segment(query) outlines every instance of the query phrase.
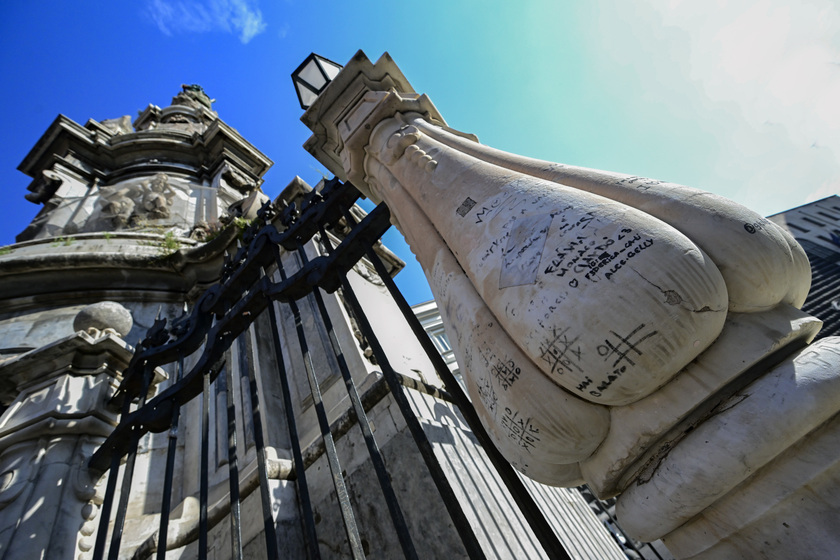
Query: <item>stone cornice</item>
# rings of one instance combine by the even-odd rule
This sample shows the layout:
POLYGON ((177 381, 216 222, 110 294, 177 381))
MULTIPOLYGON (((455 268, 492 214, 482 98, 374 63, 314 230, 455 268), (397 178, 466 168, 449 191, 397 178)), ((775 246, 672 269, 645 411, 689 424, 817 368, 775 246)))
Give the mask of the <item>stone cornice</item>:
MULTIPOLYGON (((10 246, 10 252, 0 256, 0 278, 3 288, 0 298, 5 310, 30 307, 38 299, 49 298, 51 302, 74 301, 79 294, 107 291, 111 292, 128 291, 157 293, 163 300, 195 297, 208 286, 218 281, 225 251, 235 241, 237 230, 231 227, 210 242, 193 246, 187 246, 168 254, 163 251, 164 235, 144 233, 84 234, 73 236, 71 244, 59 243, 54 239, 30 241, 10 246), (67 282, 68 274, 72 274, 73 282, 67 282)), ((195 243, 183 238, 182 243, 195 243)))
POLYGON ((87 375, 108 372, 116 378, 128 364, 133 354, 133 348, 122 339, 110 334, 94 338, 80 331, 49 344, 7 359, 0 362, 0 377, 7 388, 10 384, 18 390, 31 384, 43 382, 62 374, 87 375))
POLYGON ((36 193, 45 192, 45 196, 38 197, 35 202, 45 202, 53 194, 43 189, 43 171, 51 169, 58 159, 91 182, 95 178, 105 183, 134 175, 169 172, 191 175, 197 180, 208 180, 225 165, 230 165, 249 178, 258 186, 273 162, 248 142, 234 129, 218 119, 212 121, 203 134, 162 127, 125 134, 116 134, 94 123, 83 126, 63 115, 59 115, 17 168, 34 179, 27 189, 36 193))

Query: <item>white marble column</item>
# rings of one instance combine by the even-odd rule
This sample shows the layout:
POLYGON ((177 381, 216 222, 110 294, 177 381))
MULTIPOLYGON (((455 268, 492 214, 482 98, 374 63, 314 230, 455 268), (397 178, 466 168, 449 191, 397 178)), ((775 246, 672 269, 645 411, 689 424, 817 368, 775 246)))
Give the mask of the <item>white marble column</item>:
POLYGON ((302 117, 314 133, 305 147, 337 176, 350 180, 374 201, 384 200, 427 274, 475 405, 502 452, 520 471, 541 482, 570 486, 585 481, 602 497, 619 494, 618 513, 624 528, 644 541, 663 538, 679 558, 802 557, 801 550, 828 550, 840 546, 840 537, 827 528, 840 521, 832 496, 840 490, 833 468, 839 454, 833 420, 840 405, 840 341, 828 338, 808 347, 821 323, 799 311, 810 285, 810 268, 803 250, 787 233, 748 209, 709 193, 648 179, 531 160, 482 146, 474 137, 450 129, 427 97, 416 93, 387 54, 374 65, 359 52, 302 117))

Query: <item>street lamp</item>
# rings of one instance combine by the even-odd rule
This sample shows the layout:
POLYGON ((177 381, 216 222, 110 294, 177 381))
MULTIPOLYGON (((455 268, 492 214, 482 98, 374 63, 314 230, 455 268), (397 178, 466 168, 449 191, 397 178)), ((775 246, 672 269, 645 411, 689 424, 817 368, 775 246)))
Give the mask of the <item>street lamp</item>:
POLYGON ((291 75, 294 83, 301 107, 305 110, 308 109, 330 82, 336 77, 343 67, 336 63, 312 52, 291 75))

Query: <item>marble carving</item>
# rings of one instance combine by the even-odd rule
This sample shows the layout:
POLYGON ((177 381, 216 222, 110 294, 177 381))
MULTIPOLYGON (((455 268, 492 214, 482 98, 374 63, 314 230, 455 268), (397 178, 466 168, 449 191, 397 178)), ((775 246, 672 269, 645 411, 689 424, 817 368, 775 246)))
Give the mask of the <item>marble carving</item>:
POLYGON ((116 229, 122 229, 144 221, 166 219, 170 217, 170 212, 176 193, 170 185, 168 176, 164 173, 157 173, 151 180, 128 184, 123 184, 108 188, 103 188, 98 203, 101 207, 101 218, 110 221, 110 225, 116 229))
MULTIPOLYGON (((301 119, 315 132, 306 148, 335 174, 351 181, 370 199, 388 202, 393 217, 427 274, 476 408, 501 451, 521 472, 544 483, 570 486, 586 482, 602 497, 619 494, 620 521, 640 539, 664 538, 678 558, 788 557, 803 546, 797 533, 778 523, 781 517, 838 519, 837 508, 820 501, 785 510, 774 507, 804 496, 813 477, 836 493, 840 452, 818 442, 838 437, 831 425, 840 407, 840 341, 828 338, 803 350, 819 328, 819 321, 799 311, 811 285, 808 257, 790 235, 756 213, 710 193, 649 179, 537 161, 497 151, 448 126, 427 97, 416 93, 387 54, 374 65, 359 52, 301 119), (799 446, 823 448, 814 454, 813 476, 790 477, 799 446), (710 512, 734 507, 728 496, 741 494, 753 502, 755 514, 747 520, 710 512), (773 489, 775 503, 765 504, 758 484, 773 489)), ((838 536, 825 535, 813 549, 840 547, 838 536)))

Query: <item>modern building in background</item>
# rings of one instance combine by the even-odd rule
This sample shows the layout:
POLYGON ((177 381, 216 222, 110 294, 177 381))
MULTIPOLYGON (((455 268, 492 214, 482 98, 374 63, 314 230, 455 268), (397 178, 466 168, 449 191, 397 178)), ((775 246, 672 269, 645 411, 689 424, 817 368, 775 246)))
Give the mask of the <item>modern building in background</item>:
MULTIPOLYGON (((103 476, 87 467, 91 456, 114 430, 120 413, 112 399, 136 346, 161 319, 177 326, 229 267, 241 233, 267 199, 259 185, 272 162, 217 116, 202 89, 189 85, 164 109, 150 104, 133 123, 129 117, 79 124, 59 115, 19 167, 32 178, 27 199, 44 207, 13 245, 0 249, 0 401, 6 408, 0 420, 0 558, 89 559, 103 527, 111 534, 115 522, 101 515, 108 477, 127 477, 119 461, 103 476)), ((300 443, 322 558, 350 556, 316 409, 325 411, 366 555, 383 559, 402 555, 351 408, 332 344, 337 341, 369 418, 421 558, 465 557, 463 545, 410 435, 358 320, 341 291, 323 296, 330 327, 326 325, 311 294, 297 301, 300 313, 278 304, 273 326, 270 313, 262 313, 231 343, 209 392, 181 405, 180 422, 140 437, 130 485, 116 495, 127 503, 119 558, 151 558, 164 547, 168 559, 198 557, 202 468, 207 471, 208 559, 230 558, 236 540, 248 559, 266 556, 259 476, 267 472, 269 508, 280 554, 290 559, 307 557, 292 439, 300 443), (289 417, 279 376, 285 370, 290 388, 292 413, 289 417), (161 540, 158 527, 163 509, 171 510, 167 539, 161 540), (207 447, 202 444, 202 418, 208 420, 207 447), (169 448, 177 450, 173 469, 167 466, 169 448), (170 491, 163 482, 166 471, 174 473, 170 491), (320 390, 313 393, 311 371, 320 390), (289 432, 290 416, 298 428, 289 432)), ((487 558, 537 558, 547 556, 470 430, 370 262, 363 258, 346 274, 396 372, 409 402, 487 558)), ((626 556, 578 492, 530 483, 525 483, 573 558, 620 559, 626 556)), ((345 233, 335 228, 307 243, 302 253, 281 250, 280 262, 290 270, 329 251, 327 242, 340 243, 345 233)), ((148 398, 177 385, 201 357, 199 352, 181 357, 184 363, 155 369, 148 398)), ((310 187, 295 177, 274 202, 276 208, 302 207, 310 187)), ((457 366, 441 324, 428 305, 432 340, 455 372, 457 366)), ((375 251, 392 276, 402 268, 401 260, 380 245, 375 251)), ((280 272, 274 267, 266 272, 279 282, 280 272)))
POLYGON ((811 263, 812 277, 811 289, 802 310, 824 321, 824 325, 816 338, 821 338, 840 334, 840 197, 835 195, 770 216, 768 219, 787 230, 803 247, 811 263))
POLYGON ((460 374, 460 368, 456 360, 452 346, 444 327, 441 316, 435 301, 431 300, 426 302, 414 305, 413 310, 424 329, 428 334, 441 356, 449 367, 450 370, 456 377, 463 384, 460 374))

